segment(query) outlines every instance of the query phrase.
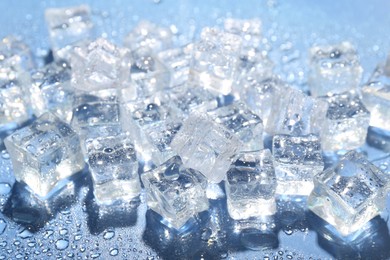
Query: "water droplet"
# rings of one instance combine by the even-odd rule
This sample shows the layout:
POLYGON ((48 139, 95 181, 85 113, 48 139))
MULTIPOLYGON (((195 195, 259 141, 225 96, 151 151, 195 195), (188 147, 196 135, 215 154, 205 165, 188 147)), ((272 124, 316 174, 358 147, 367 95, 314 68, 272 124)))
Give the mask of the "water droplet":
POLYGON ((289 228, 285 228, 287 229, 283 229, 283 232, 287 235, 292 235, 294 232, 294 230, 289 228))
POLYGON ((90 257, 93 259, 100 257, 100 255, 102 254, 98 253, 91 252, 90 257))
POLYGON ((7 226, 7 224, 5 220, 0 218, 0 235, 3 234, 7 226))
POLYGON ((69 232, 68 231, 66 228, 62 228, 59 230, 59 234, 61 235, 65 235, 69 232))
POLYGON ((117 256, 119 252, 119 250, 115 248, 114 248, 110 250, 110 255, 113 256, 117 256))
POLYGON ((61 250, 62 250, 66 249, 69 245, 69 241, 65 239, 60 239, 56 241, 55 245, 56 249, 61 250))
POLYGON ((9 153, 5 150, 4 149, 1 153, 1 157, 4 159, 9 159, 10 158, 9 153))
POLYGON ((9 194, 11 190, 11 185, 9 183, 1 182, 0 185, 0 195, 3 196, 9 194))
POLYGON ((18 237, 21 237, 23 239, 29 238, 33 236, 33 234, 27 229, 23 229, 18 235, 18 237))
POLYGON ((103 237, 103 238, 107 240, 111 239, 115 236, 115 232, 111 230, 108 230, 104 232, 103 237))

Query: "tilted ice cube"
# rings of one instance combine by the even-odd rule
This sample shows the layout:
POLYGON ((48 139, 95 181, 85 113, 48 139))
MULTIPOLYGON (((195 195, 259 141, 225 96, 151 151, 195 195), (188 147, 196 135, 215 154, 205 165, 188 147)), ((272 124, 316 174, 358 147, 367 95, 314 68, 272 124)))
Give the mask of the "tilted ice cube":
POLYGON ((92 139, 88 139, 86 142, 86 147, 89 167, 92 177, 94 188, 94 194, 98 203, 110 204, 117 200, 130 200, 139 195, 141 188, 138 173, 138 163, 133 143, 129 136, 123 134, 122 135, 103 137, 99 137, 92 139))
POLYGON ((131 67, 131 77, 137 86, 137 94, 138 98, 148 97, 154 94, 158 91, 169 88, 170 84, 170 74, 167 67, 154 55, 149 54, 148 48, 143 48, 143 51, 139 50, 137 53, 133 54, 133 63, 131 67))
POLYGON ((29 111, 30 103, 26 94, 24 90, 28 87, 28 80, 23 76, 18 76, 18 72, 12 67, 0 67, 0 125, 4 125, 10 123, 21 123, 29 119, 30 115, 29 111))
POLYGON ((313 96, 323 96, 329 94, 340 93, 351 90, 356 89, 360 82, 363 70, 360 65, 358 56, 353 46, 348 42, 342 42, 341 44, 335 45, 314 47, 310 49, 310 62, 311 70, 309 76, 309 85, 310 91, 313 96))
POLYGON ((78 135, 73 131, 69 125, 62 121, 51 113, 45 113, 30 125, 16 131, 5 139, 5 145, 9 153, 12 160, 15 177, 17 181, 26 183, 33 192, 43 197, 47 195, 56 185, 60 181, 78 172, 84 168, 84 162, 80 147, 78 135))
POLYGON ((39 116, 48 111, 50 111, 66 122, 70 122, 72 115, 73 104, 75 95, 74 90, 71 86, 70 79, 71 81, 71 70, 68 64, 62 60, 58 62, 52 63, 32 73, 31 77, 32 83, 29 89, 31 101, 31 105, 34 111, 35 115, 39 116))
POLYGON ((178 229, 184 225, 187 221, 198 213, 207 210, 209 205, 206 195, 207 180, 201 173, 196 170, 189 168, 185 168, 179 156, 174 156, 156 169, 142 174, 141 178, 147 193, 147 203, 150 208, 162 216, 169 224, 178 229))
POLYGON ((303 135, 313 133, 318 133, 325 118, 327 107, 326 102, 306 95, 298 90, 290 88, 285 88, 278 96, 274 96, 273 104, 270 112, 270 116, 267 121, 266 130, 269 134, 284 134, 303 135))
POLYGON ((198 170, 207 177, 210 182, 218 183, 224 179, 226 173, 235 157, 236 153, 240 150, 242 145, 239 139, 235 134, 228 130, 223 126, 217 123, 210 117, 204 114, 196 114, 189 115, 189 117, 184 123, 182 127, 173 140, 171 145, 173 150, 182 158, 184 164, 188 167, 198 170))
POLYGON ((173 43, 172 41, 173 35, 169 28, 162 27, 145 20, 138 23, 129 34, 125 37, 124 42, 124 46, 130 48, 132 52, 137 52, 138 49, 146 47, 148 48, 150 52, 149 55, 172 47, 173 43))
POLYGON ((315 177, 315 188, 310 196, 308 200, 308 208, 335 227, 341 234, 346 235, 356 231, 385 208, 386 196, 389 190, 390 186, 389 176, 384 173, 378 168, 371 164, 362 154, 352 151, 341 158, 340 162, 335 166, 324 171, 315 177))
POLYGON ((72 83, 75 88, 86 92, 112 88, 121 88, 125 87, 130 75, 131 58, 130 53, 127 49, 120 48, 102 38, 100 38, 84 46, 75 48, 74 53, 71 58, 72 76, 72 83))
POLYGON ((221 94, 226 95, 231 92, 233 84, 237 78, 238 74, 238 66, 240 61, 241 39, 239 36, 232 34, 223 32, 213 28, 204 28, 201 33, 201 40, 194 45, 193 55, 190 66, 190 81, 197 85, 204 87, 221 94))
POLYGON ((322 126, 321 131, 321 136, 322 148, 326 151, 332 151, 345 149, 346 150, 354 149, 364 144, 366 137, 370 119, 370 114, 359 98, 353 94, 349 93, 342 93, 344 94, 337 95, 327 98, 329 105, 325 122, 322 126))
POLYGON ((276 212, 276 205, 274 195, 276 187, 276 183, 275 172, 271 153, 268 149, 266 150, 240 153, 236 161, 230 166, 225 183, 225 187, 227 198, 227 204, 229 215, 234 219, 244 219, 257 216, 272 215, 276 212))
POLYGON ((85 5, 61 8, 50 8, 45 10, 45 17, 48 29, 54 56, 61 59, 68 59, 70 56, 69 52, 72 46, 73 45, 82 41, 91 39, 93 35, 93 23, 91 19, 91 12, 89 6, 85 5))
POLYGON ((223 126, 233 133, 239 138, 242 143, 241 151, 252 151, 259 150, 263 148, 263 126, 262 121, 259 116, 258 116, 251 111, 242 103, 236 103, 231 105, 220 107, 207 113, 217 123, 223 126))
POLYGON ((370 112, 370 126, 372 126, 388 130, 390 130, 390 75, 387 77, 382 66, 378 66, 377 68, 369 80, 362 88, 362 101, 367 108, 370 112))
POLYGON ((273 151, 275 171, 277 180, 277 186, 276 193, 280 195, 299 195, 308 196, 313 188, 313 177, 324 169, 321 146, 319 136, 310 134, 312 135, 297 136, 281 135, 275 135, 273 139, 273 151))
POLYGON ((0 61, 1 67, 12 66, 19 70, 28 71, 34 68, 34 63, 31 52, 28 46, 23 42, 17 38, 9 36, 2 39, 0 43, 0 61))
POLYGON ((241 99, 246 102, 249 108, 258 115, 263 121, 264 125, 267 125, 268 119, 270 117, 271 109, 279 103, 281 98, 286 92, 286 85, 279 78, 275 76, 265 77, 259 76, 259 78, 255 75, 248 75, 246 78, 241 80, 241 85, 243 88, 241 95, 241 99))

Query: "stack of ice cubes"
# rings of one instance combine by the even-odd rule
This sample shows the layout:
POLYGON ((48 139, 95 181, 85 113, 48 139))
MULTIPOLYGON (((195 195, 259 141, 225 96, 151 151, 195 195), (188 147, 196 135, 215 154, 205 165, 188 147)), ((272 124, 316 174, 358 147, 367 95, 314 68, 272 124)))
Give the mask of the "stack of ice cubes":
POLYGON ((389 112, 390 56, 386 64, 380 64, 366 84, 359 90, 362 69, 356 49, 348 42, 326 46, 316 46, 309 50, 310 72, 308 80, 309 95, 297 86, 288 84, 273 71, 273 64, 262 45, 262 22, 257 19, 242 20, 229 18, 224 22, 224 28, 203 28, 197 40, 180 45, 171 29, 145 21, 139 22, 124 39, 122 47, 103 38, 95 37, 95 28, 89 6, 48 9, 45 13, 54 61, 36 69, 28 47, 16 38, 4 38, 0 44, 0 127, 27 123, 5 139, 5 145, 12 159, 16 179, 42 198, 47 198, 58 187, 87 164, 92 181, 95 201, 106 206, 118 200, 129 201, 141 194, 143 184, 149 208, 162 216, 162 222, 178 230, 210 206, 206 187, 225 186, 228 214, 235 220, 252 220, 277 213, 276 200, 299 196, 308 199, 309 209, 333 225, 344 235, 353 232, 383 210, 386 195, 390 187, 388 176, 355 151, 364 145, 368 126, 390 130, 389 112), (345 154, 337 164, 325 169, 324 152, 345 154), (33 121, 28 122, 33 112, 33 121))

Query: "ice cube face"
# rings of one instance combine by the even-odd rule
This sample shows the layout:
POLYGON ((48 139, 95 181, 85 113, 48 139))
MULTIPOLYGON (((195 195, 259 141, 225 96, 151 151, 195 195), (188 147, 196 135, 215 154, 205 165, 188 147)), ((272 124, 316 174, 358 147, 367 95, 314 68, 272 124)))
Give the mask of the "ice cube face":
POLYGON ((233 133, 239 138, 243 145, 242 146, 241 151, 252 151, 259 150, 263 148, 263 142, 262 138, 263 132, 263 126, 262 121, 259 116, 258 116, 251 111, 242 103, 238 103, 218 108, 212 111, 208 112, 209 116, 210 116, 214 119, 216 123, 220 124, 233 133))
POLYGON ((334 226, 342 235, 347 235, 361 228, 364 224, 377 215, 385 206, 386 195, 389 189, 389 177, 378 168, 372 164, 361 154, 352 151, 344 156, 337 165, 324 171, 315 177, 315 188, 310 196, 308 200, 308 206, 310 210, 334 226))
POLYGON ((182 159, 184 164, 188 167, 198 170, 207 177, 210 182, 214 183, 218 183, 224 179, 229 168, 235 157, 236 153, 240 150, 242 146, 241 142, 237 136, 223 126, 217 123, 209 116, 195 113, 189 116, 178 133, 176 135, 172 142, 172 148, 182 159))
POLYGON ((299 136, 279 135, 274 136, 272 145, 273 149, 274 163, 277 182, 277 186, 276 193, 280 195, 293 195, 308 196, 314 187, 313 182, 313 177, 324 169, 320 139, 317 135, 310 134, 310 135, 299 136))
POLYGON ((246 219, 252 217, 268 215, 273 215, 276 211, 276 205, 274 197, 276 186, 276 179, 272 155, 270 151, 267 149, 265 150, 250 152, 243 152, 239 154, 237 160, 231 165, 226 177, 225 187, 227 198, 227 203, 229 215, 234 219, 246 219))
POLYGON ((122 200, 131 199, 139 195, 141 188, 138 173, 138 163, 133 142, 129 137, 124 134, 120 135, 94 138, 86 140, 86 147, 89 167, 92 177, 94 188, 94 193, 96 201, 100 204, 111 204, 118 200, 122 200))
POLYGON ((72 45, 82 41, 91 39, 93 35, 93 23, 91 19, 91 13, 90 8, 86 5, 82 5, 78 6, 61 8, 50 8, 45 11, 45 17, 48 29, 54 56, 60 59, 65 59, 69 58, 69 51, 72 45))
POLYGON ((309 85, 310 91, 313 96, 324 96, 330 94, 340 93, 351 90, 356 89, 360 82, 363 70, 360 65, 357 53, 353 46, 348 42, 342 42, 341 44, 335 45, 314 47, 310 49, 310 62, 311 70, 309 76, 309 85))
POLYGON ((156 53, 160 51, 165 50, 172 47, 173 43, 172 41, 173 35, 171 31, 167 28, 159 26, 148 21, 143 20, 138 23, 129 34, 125 37, 124 42, 124 46, 130 48, 133 52, 137 52, 138 49, 147 47, 150 51, 150 53, 156 53))
POLYGON ((143 49, 142 51, 138 49, 138 52, 133 54, 134 61, 131 67, 131 77, 137 86, 137 94, 138 98, 149 97, 161 90, 169 88, 170 84, 170 73, 167 68, 156 56, 149 54, 149 49, 143 49))
POLYGON ((114 88, 124 88, 130 77, 131 58, 130 53, 127 49, 120 48, 111 43, 103 38, 99 38, 85 46, 75 48, 74 53, 71 58, 72 76, 73 86, 78 89, 86 92, 114 88))
POLYGON ((75 96, 74 89, 70 86, 71 72, 69 65, 63 61, 59 61, 48 65, 43 68, 38 70, 32 74, 31 78, 32 82, 31 86, 29 90, 32 108, 36 116, 39 116, 48 111, 52 112, 65 122, 70 122, 72 115, 73 104, 75 96))
POLYGON ((304 135, 312 133, 319 133, 322 124, 325 119, 325 117, 328 105, 322 100, 308 96, 298 90, 290 88, 285 88, 284 91, 278 92, 281 94, 274 97, 274 102, 270 112, 271 117, 268 118, 266 128, 267 133, 272 134, 281 134, 304 135))
POLYGON ((386 130, 390 130, 390 121, 388 120, 390 116, 390 76, 386 76, 383 66, 379 66, 375 71, 369 81, 362 88, 362 101, 367 108, 370 112, 370 126, 381 128, 386 130))
POLYGON ((324 125, 322 126, 321 133, 322 148, 326 151, 344 150, 349 150, 354 149, 363 145, 365 141, 370 120, 370 114, 369 112, 358 97, 350 93, 345 93, 343 94, 337 95, 327 98, 329 105, 324 125))
POLYGON ((201 40, 194 45, 193 55, 190 67, 190 81, 195 84, 211 90, 217 93, 225 95, 229 94, 232 90, 232 86, 238 75, 238 66, 240 61, 241 39, 239 36, 219 31, 218 29, 212 28, 204 28, 201 33, 201 40))
POLYGON ((187 221, 198 213, 207 210, 209 205, 206 195, 207 180, 199 171, 189 168, 185 168, 179 156, 173 157, 157 168, 141 175, 141 178, 146 190, 147 196, 147 203, 150 208, 162 216, 169 224, 178 229, 184 225, 187 221))
POLYGON ((16 131, 11 135, 5 139, 5 145, 9 153, 12 160, 15 177, 17 181, 26 183, 32 191, 40 196, 45 197, 56 185, 60 181, 80 171, 84 168, 84 163, 83 156, 80 149, 80 144, 78 136, 69 125, 62 121, 51 113, 45 113, 30 125, 16 131))

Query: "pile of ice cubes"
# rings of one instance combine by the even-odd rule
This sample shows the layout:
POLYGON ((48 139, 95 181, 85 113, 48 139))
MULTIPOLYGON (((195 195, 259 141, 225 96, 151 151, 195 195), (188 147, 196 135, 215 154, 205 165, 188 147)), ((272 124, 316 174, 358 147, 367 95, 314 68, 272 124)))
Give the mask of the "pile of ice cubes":
POLYGON ((43 67, 36 67, 28 46, 16 38, 4 38, 0 45, 0 123, 2 129, 18 128, 3 141, 12 159, 16 180, 26 184, 31 191, 44 199, 64 180, 88 167, 93 183, 95 202, 108 205, 117 200, 130 200, 138 196, 144 187, 149 208, 158 213, 174 228, 181 228, 189 219, 210 208, 206 191, 208 186, 220 184, 226 194, 228 212, 233 219, 245 219, 274 214, 277 210, 275 200, 282 196, 302 196, 308 198, 308 208, 333 225, 343 234, 351 233, 375 216, 383 209, 390 186, 390 178, 355 150, 364 145, 369 125, 390 131, 390 57, 386 64, 379 65, 368 82, 360 86, 362 71, 356 49, 348 42, 330 46, 315 46, 309 50, 310 72, 308 81, 309 93, 305 93, 295 86, 290 86, 274 73, 272 63, 261 47, 261 22, 257 19, 246 20, 226 19, 223 28, 202 28, 199 39, 182 46, 176 45, 175 35, 170 29, 145 21, 140 22, 125 38, 121 47, 103 38, 94 38, 95 30, 89 6, 82 6, 47 10, 45 15, 48 27, 54 61, 43 67), (333 166, 325 169, 323 152, 341 152, 346 154, 333 166), (264 140, 272 138, 272 145, 265 144, 264 140))

